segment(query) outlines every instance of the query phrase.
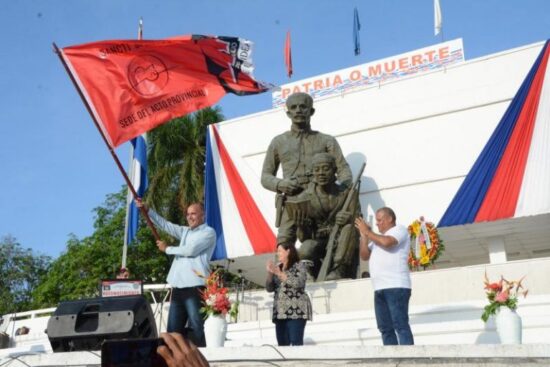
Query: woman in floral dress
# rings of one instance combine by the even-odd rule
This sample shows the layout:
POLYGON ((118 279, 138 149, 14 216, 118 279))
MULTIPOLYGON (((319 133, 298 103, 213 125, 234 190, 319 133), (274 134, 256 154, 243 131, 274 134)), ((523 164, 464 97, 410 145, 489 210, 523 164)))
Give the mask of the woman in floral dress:
POLYGON ((307 320, 311 320, 312 314, 311 302, 305 291, 307 273, 305 265, 299 261, 298 253, 293 243, 282 243, 277 245, 277 254, 279 262, 276 266, 270 259, 266 264, 267 273, 266 288, 268 292, 274 292, 273 314, 272 319, 275 324, 277 341, 279 346, 299 345, 303 345, 303 340, 305 327, 307 320))

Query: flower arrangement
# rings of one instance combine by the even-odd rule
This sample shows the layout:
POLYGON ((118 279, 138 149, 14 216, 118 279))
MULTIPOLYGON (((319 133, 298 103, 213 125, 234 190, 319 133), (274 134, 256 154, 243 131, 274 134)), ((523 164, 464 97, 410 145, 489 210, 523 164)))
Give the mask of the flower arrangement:
POLYGON ((420 266, 425 270, 425 269, 436 261, 444 250, 444 246, 443 242, 440 238, 436 226, 430 222, 426 222, 422 216, 420 218, 414 221, 408 226, 408 230, 410 238, 411 246, 408 259, 409 268, 418 270, 420 266))
POLYGON ((485 272, 484 288, 486 292, 487 298, 489 300, 489 304, 484 307, 484 311, 481 317, 484 322, 487 322, 490 316, 497 313, 501 306, 505 306, 514 311, 517 307, 518 297, 520 294, 526 297, 529 290, 524 289, 522 285, 523 277, 518 281, 514 281, 506 280, 502 275, 499 282, 491 283, 488 278, 485 272))
POLYGON ((206 288, 201 293, 201 297, 203 301, 203 306, 200 310, 206 318, 212 315, 221 315, 225 316, 229 314, 231 319, 236 319, 238 314, 238 302, 231 303, 228 296, 228 288, 223 286, 222 276, 222 270, 219 269, 212 272, 208 277, 204 277, 203 275, 196 272, 198 276, 206 280, 206 288))

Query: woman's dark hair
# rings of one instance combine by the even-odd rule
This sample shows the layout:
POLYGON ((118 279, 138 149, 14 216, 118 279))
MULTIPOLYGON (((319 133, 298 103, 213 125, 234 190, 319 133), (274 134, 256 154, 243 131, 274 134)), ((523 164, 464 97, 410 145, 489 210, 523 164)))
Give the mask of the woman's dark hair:
POLYGON ((289 251, 288 261, 286 269, 282 269, 284 270, 289 269, 296 263, 300 261, 299 256, 296 248, 294 244, 290 242, 284 242, 277 245, 277 246, 289 251))

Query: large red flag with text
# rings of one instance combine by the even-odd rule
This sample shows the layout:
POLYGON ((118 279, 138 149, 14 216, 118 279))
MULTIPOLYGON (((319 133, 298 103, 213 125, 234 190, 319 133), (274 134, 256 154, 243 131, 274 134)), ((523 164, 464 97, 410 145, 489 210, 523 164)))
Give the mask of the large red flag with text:
POLYGON ((62 48, 61 54, 111 147, 115 147, 169 120, 215 104, 226 93, 245 95, 261 93, 268 90, 269 86, 255 80, 252 75, 253 68, 251 56, 252 42, 238 38, 192 35, 163 40, 117 40, 97 42, 62 48))

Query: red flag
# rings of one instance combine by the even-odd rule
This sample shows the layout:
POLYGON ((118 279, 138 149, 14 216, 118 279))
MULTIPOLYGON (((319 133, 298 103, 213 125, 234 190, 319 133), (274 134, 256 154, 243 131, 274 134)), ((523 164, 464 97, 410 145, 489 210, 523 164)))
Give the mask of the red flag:
POLYGON ((233 37, 214 37, 194 35, 164 40, 122 40, 104 41, 62 48, 61 54, 84 96, 111 147, 115 147, 169 120, 212 105, 227 93, 245 95, 261 93, 269 90, 268 86, 255 80, 252 76, 253 66, 251 60, 251 42, 233 37))
POLYGON ((293 72, 292 62, 291 49, 291 42, 290 31, 287 31, 286 39, 285 44, 285 51, 284 49, 285 57, 285 63, 287 71, 287 74, 289 78, 292 76, 293 72))

